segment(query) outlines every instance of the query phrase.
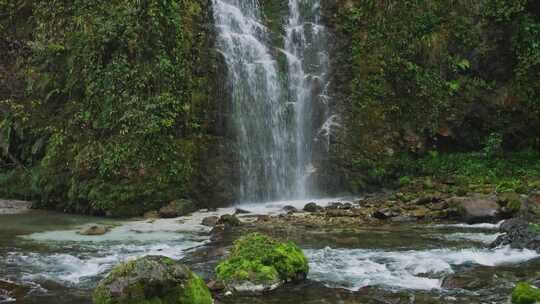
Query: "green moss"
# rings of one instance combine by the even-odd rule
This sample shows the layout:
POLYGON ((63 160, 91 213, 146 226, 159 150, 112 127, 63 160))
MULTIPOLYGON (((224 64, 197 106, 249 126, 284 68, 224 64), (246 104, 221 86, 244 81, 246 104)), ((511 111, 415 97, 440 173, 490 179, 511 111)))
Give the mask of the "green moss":
POLYGON ((226 283, 230 282, 248 280, 254 282, 267 282, 288 281, 295 280, 297 276, 307 275, 309 268, 307 259, 301 250, 294 243, 281 243, 267 236, 257 233, 252 233, 236 241, 227 260, 221 262, 216 268, 217 277, 226 283))
POLYGON ((240 220, 236 215, 230 214, 225 214, 220 217, 220 223, 223 224, 235 227, 241 225, 241 221, 240 220))
POLYGON ((529 226, 530 229, 538 233, 540 233, 540 224, 538 224, 530 223, 529 226))
POLYGON ((180 293, 178 299, 179 299, 177 303, 182 303, 205 304, 212 304, 213 302, 211 294, 204 281, 196 275, 192 273, 192 276, 187 283, 185 287, 180 293))
POLYGON ((169 258, 163 257, 147 257, 119 264, 110 273, 105 279, 100 282, 93 295, 94 304, 175 304, 180 303, 203 304, 209 304, 213 303, 211 294, 204 281, 186 267, 180 265, 175 261, 169 258), (137 279, 136 281, 131 281, 129 286, 124 287, 120 296, 113 297, 108 286, 118 280, 122 281, 128 278, 137 279), (156 280, 148 281, 140 280, 141 273, 145 273, 157 269, 163 272, 162 274, 165 285, 158 285, 156 280), (182 282, 172 286, 168 283, 173 279, 167 276, 177 276, 182 282), (175 271, 180 271, 183 276, 179 276, 175 271))
POLYGON ((512 293, 512 303, 517 304, 533 304, 540 300, 540 290, 527 283, 519 283, 515 288, 512 293))
POLYGON ((403 176, 401 177, 400 177, 399 181, 399 185, 402 187, 409 185, 411 183, 412 179, 410 176, 403 176))

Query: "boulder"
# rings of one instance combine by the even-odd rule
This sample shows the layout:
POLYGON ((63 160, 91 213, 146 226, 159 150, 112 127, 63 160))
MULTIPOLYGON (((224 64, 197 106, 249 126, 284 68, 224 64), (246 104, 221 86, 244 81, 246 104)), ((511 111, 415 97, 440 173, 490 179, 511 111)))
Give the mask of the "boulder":
POLYGON ((281 209, 287 213, 294 213, 298 212, 298 209, 293 206, 291 206, 287 205, 289 206, 285 206, 281 209))
POLYGON ((518 216, 527 220, 532 221, 536 220, 536 219, 540 218, 540 192, 532 192, 526 199, 522 205, 522 206, 518 214, 518 216))
POLYGON ((490 246, 493 248, 500 246, 510 245, 513 248, 534 250, 540 253, 540 225, 533 224, 521 219, 511 219, 506 221, 501 225, 500 230, 503 234, 496 239, 490 246))
POLYGON ((243 214, 248 214, 252 212, 249 211, 244 209, 238 208, 237 208, 235 209, 235 213, 236 215, 243 214))
POLYGON ((315 203, 314 202, 310 202, 304 206, 303 210, 307 212, 313 213, 321 211, 323 208, 315 203))
POLYGON ((156 211, 149 211, 145 213, 144 214, 143 216, 145 219, 154 220, 159 218, 159 213, 156 211))
POLYGON ((375 211, 371 216, 374 218, 382 220, 395 217, 400 215, 400 214, 390 209, 386 208, 387 209, 380 209, 375 211))
POLYGON ((159 212, 160 217, 165 218, 173 218, 187 215, 193 212, 197 211, 197 207, 195 205, 192 201, 188 200, 180 199, 182 200, 176 200, 171 202, 167 205, 161 208, 159 212))
POLYGON ((0 303, 12 303, 22 299, 31 291, 28 287, 19 285, 7 280, 0 279, 0 303))
POLYGON ((186 266, 166 257, 158 256, 148 256, 125 263, 122 263, 116 266, 98 285, 93 294, 93 299, 95 304, 134 304, 149 303, 172 304, 186 303, 193 304, 209 304, 213 303, 212 297, 205 283, 186 266))
POLYGON ((309 267, 307 259, 301 250, 293 243, 282 243, 265 235, 257 233, 252 233, 237 240, 234 245, 227 260, 220 262, 216 268, 217 279, 222 282, 228 292, 242 295, 249 294, 259 294, 276 289, 284 284, 288 282, 294 282, 305 280, 309 271, 309 267))
POLYGON ((451 198, 446 202, 452 207, 456 207, 459 212, 459 218, 467 223, 496 222, 499 218, 499 205, 495 196, 478 196, 476 197, 465 197, 467 198, 457 197, 451 198))
POLYGON ((81 235, 90 236, 96 236, 103 235, 110 231, 113 227, 112 225, 102 225, 92 224, 82 229, 78 232, 77 233, 81 235))
POLYGON ((221 216, 218 222, 218 224, 222 224, 223 225, 227 228, 232 227, 236 227, 241 225, 241 221, 240 220, 236 215, 226 214, 221 216))
POLYGON ((510 218, 517 214, 520 211, 523 204, 522 200, 519 194, 512 192, 507 193, 503 193, 498 196, 498 203, 501 207, 500 212, 502 216, 506 218, 510 218))
POLYGON ((202 225, 210 227, 213 227, 217 225, 220 219, 219 217, 215 216, 204 217, 201 223, 202 225))

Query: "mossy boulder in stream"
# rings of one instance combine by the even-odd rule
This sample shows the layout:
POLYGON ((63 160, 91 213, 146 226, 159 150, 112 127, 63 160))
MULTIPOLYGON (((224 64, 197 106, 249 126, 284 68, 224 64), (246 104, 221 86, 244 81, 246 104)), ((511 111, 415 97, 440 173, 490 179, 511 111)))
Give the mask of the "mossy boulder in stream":
POLYGON ((309 268, 308 261, 303 252, 292 242, 285 243, 279 242, 265 235, 257 233, 253 233, 239 239, 235 242, 228 259, 220 263, 216 269, 218 280, 222 281, 228 290, 235 293, 257 294, 273 290, 288 282, 304 280, 308 274, 309 268))
POLYGON ((519 283, 515 288, 512 293, 512 303, 517 304, 532 304, 540 302, 540 289, 536 288, 529 284, 525 283, 519 283))
POLYGON ((148 256, 117 265, 106 278, 101 281, 95 291, 93 298, 95 304, 209 304, 213 303, 211 295, 203 280, 193 273, 188 267, 177 262, 169 258, 160 256, 148 256))

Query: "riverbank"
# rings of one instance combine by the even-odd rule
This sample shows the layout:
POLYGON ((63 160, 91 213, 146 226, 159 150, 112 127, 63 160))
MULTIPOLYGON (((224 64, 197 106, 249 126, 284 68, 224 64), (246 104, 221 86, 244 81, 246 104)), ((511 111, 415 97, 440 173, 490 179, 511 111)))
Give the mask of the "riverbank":
POLYGON ((443 191, 444 187, 436 182, 428 187, 418 180, 396 190, 366 194, 361 197, 289 201, 243 205, 212 210, 204 209, 179 217, 159 218, 159 210, 142 218, 118 221, 113 219, 75 216, 36 210, 21 214, 0 215, 0 219, 6 227, 0 234, 1 277, 5 304, 8 297, 25 304, 44 303, 49 304, 90 303, 93 289, 116 263, 147 255, 163 255, 185 263, 204 279, 212 288, 218 303, 335 303, 340 300, 349 303, 409 303, 412 297, 416 303, 484 303, 487 296, 494 303, 504 303, 516 283, 523 281, 534 282, 533 274, 540 269, 540 255, 534 251, 507 247, 490 248, 490 244, 500 236, 499 227, 502 219, 514 216, 534 216, 540 205, 539 195, 535 192, 525 195, 510 192, 470 193, 460 196, 443 191), (311 270, 307 281, 299 285, 287 286, 275 292, 258 297, 237 298, 225 296, 213 283, 217 263, 225 258, 234 240, 251 232, 262 232, 283 241, 290 240, 298 244, 307 255, 311 270), (94 226, 108 228, 98 235, 84 235, 81 231, 94 226), (484 208, 463 208, 469 204, 484 208))
POLYGON ((8 200, 0 199, 0 215, 3 214, 15 214, 27 212, 31 208, 32 204, 32 203, 27 201, 13 200, 8 200))

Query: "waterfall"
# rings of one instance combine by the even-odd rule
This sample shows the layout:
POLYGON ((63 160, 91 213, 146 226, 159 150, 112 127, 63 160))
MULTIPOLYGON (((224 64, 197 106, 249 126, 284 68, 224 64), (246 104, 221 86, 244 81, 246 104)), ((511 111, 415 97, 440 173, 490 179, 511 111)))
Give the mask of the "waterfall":
POLYGON ((324 106, 323 89, 326 85, 327 56, 324 50, 326 36, 324 28, 320 24, 320 0, 289 0, 289 17, 284 26, 283 46, 272 45, 271 32, 265 25, 259 0, 213 0, 214 17, 217 34, 217 47, 225 59, 228 71, 227 80, 232 102, 231 119, 237 139, 235 148, 240 160, 240 200, 253 202, 307 197, 313 189, 309 185, 309 176, 314 170, 313 160, 314 146, 318 129, 327 114, 324 106), (287 68, 281 70, 278 60, 281 51, 285 55, 287 68))
POLYGON ((313 145, 317 141, 318 130, 329 115, 328 104, 326 89, 328 85, 328 67, 329 63, 327 50, 328 36, 326 29, 321 23, 321 9, 320 0, 289 0, 289 8, 290 14, 286 28, 285 51, 288 61, 288 72, 290 97, 295 105, 295 122, 296 160, 295 177, 296 185, 295 189, 297 197, 305 197, 314 192, 314 187, 310 181, 310 177, 314 172, 314 153, 322 152, 313 145))

